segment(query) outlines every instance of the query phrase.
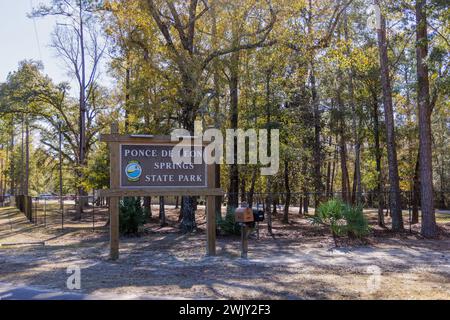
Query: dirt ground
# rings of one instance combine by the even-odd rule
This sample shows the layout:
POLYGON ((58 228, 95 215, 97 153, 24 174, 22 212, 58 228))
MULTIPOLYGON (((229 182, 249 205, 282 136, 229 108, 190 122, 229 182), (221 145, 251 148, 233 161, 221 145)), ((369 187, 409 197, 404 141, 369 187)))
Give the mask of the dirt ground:
MULTIPOLYGON (((200 207, 197 216, 199 227, 197 234, 184 235, 179 232, 177 226, 177 210, 168 208, 168 226, 160 229, 157 218, 146 226, 146 234, 135 238, 121 238, 120 259, 117 263, 109 260, 108 231, 104 226, 106 219, 106 211, 98 210, 94 231, 88 212, 81 223, 68 223, 63 232, 57 217, 52 217, 50 211, 46 225, 31 225, 22 214, 10 208, 0 208, 0 283, 31 286, 37 288, 67 291, 67 267, 79 267, 81 271, 81 289, 76 292, 102 297, 121 299, 129 298, 246 299, 450 299, 450 212, 437 213, 440 229, 439 240, 425 240, 418 235, 419 225, 412 226, 410 234, 408 223, 404 234, 397 235, 375 226, 365 243, 342 241, 337 249, 327 229, 310 225, 309 219, 298 217, 298 208, 292 208, 291 221, 287 225, 281 223, 281 215, 274 219, 274 237, 268 235, 266 224, 260 224, 260 239, 252 235, 249 245, 248 260, 240 259, 240 238, 233 236, 218 236, 217 257, 205 257, 206 240, 205 233, 204 209, 200 207)), ((375 224, 375 210, 365 210, 373 226, 375 224)))

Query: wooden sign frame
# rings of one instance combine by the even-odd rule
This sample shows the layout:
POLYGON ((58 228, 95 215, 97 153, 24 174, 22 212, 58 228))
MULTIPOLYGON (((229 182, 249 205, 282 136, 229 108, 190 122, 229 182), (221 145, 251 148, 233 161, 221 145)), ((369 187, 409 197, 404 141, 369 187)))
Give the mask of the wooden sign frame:
POLYGON ((178 142, 172 142, 170 136, 131 135, 119 135, 117 123, 111 126, 111 134, 105 134, 100 136, 100 141, 108 143, 110 156, 110 190, 100 190, 100 196, 109 198, 110 230, 110 258, 116 261, 119 257, 119 203, 121 197, 168 196, 206 196, 207 241, 206 248, 206 254, 212 256, 216 255, 216 219, 215 208, 216 196, 223 196, 224 192, 220 189, 215 187, 215 178, 217 164, 211 165, 207 165, 207 187, 187 187, 179 188, 173 187, 131 188, 120 188, 121 183, 120 178, 121 167, 120 166, 120 146, 123 144, 131 144, 154 145, 160 144, 169 145, 176 145, 178 142))

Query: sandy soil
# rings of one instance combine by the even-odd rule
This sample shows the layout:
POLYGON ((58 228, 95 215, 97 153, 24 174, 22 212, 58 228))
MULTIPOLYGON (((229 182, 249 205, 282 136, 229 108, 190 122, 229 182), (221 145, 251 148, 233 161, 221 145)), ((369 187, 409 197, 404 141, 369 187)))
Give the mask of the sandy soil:
MULTIPOLYGON (((90 219, 61 231, 58 227, 30 225, 21 214, 9 209, 0 209, 0 283, 66 291, 67 267, 79 266, 81 270, 81 289, 79 293, 118 298, 140 298, 245 299, 450 299, 450 221, 447 214, 440 215, 441 236, 439 240, 424 240, 417 233, 419 226, 413 226, 412 231, 397 235, 376 227, 365 243, 350 243, 344 240, 337 249, 330 235, 325 229, 313 226, 306 219, 298 217, 293 208, 290 225, 283 225, 279 216, 274 221, 274 237, 267 234, 265 224, 261 225, 260 240, 253 235, 249 243, 249 260, 240 259, 239 237, 218 236, 218 257, 205 257, 204 214, 201 207, 198 216, 199 230, 196 234, 182 235, 177 231, 177 211, 168 209, 168 227, 160 228, 156 219, 147 225, 146 234, 140 237, 121 239, 120 260, 116 262, 108 261, 108 230, 99 226, 93 232, 90 219)), ((99 221, 106 221, 106 213, 99 212, 99 221)), ((366 211, 373 224, 375 216, 373 211, 366 211)))

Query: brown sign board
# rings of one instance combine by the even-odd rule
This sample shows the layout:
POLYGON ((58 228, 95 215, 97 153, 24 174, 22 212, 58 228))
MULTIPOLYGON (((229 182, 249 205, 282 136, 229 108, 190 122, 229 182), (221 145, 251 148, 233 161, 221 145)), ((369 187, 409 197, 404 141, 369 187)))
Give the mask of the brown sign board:
MULTIPOLYGON (((133 135, 119 135, 118 130, 118 123, 113 123, 111 127, 111 134, 101 134, 100 140, 109 144, 110 156, 110 189, 100 191, 103 197, 109 198, 110 223, 110 258, 116 261, 119 257, 119 206, 121 197, 176 196, 205 196, 206 200, 207 239, 206 246, 208 255, 216 255, 216 196, 223 196, 223 191, 219 188, 215 188, 215 173, 216 165, 208 165, 201 160, 201 164, 185 165, 175 165, 170 154, 176 144, 169 136, 133 135)), ((193 148, 194 155, 197 159, 200 153, 201 148, 193 148)))
POLYGON ((175 144, 142 144, 124 143, 120 145, 120 188, 126 189, 141 188, 161 188, 200 187, 207 188, 207 166, 203 160, 201 164, 194 164, 194 157, 202 157, 202 152, 192 149, 192 163, 174 163, 172 160, 172 151, 175 144))

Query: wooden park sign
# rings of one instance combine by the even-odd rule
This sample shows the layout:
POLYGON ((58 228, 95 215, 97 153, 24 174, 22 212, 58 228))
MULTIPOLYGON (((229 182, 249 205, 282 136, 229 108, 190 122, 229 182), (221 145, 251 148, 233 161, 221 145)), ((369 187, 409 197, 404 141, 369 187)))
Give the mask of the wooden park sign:
MULTIPOLYGON (((112 124, 111 134, 101 135, 100 140, 109 144, 110 160, 110 189, 100 191, 100 196, 109 198, 110 224, 110 258, 117 261, 119 254, 119 202, 122 197, 165 196, 206 196, 207 242, 207 255, 216 255, 216 224, 215 205, 216 197, 224 194, 222 190, 215 187, 215 164, 209 165, 204 162, 198 163, 173 163, 172 158, 172 149, 179 142, 172 142, 170 136, 128 135, 118 135, 118 124, 112 124)), ((198 156, 198 148, 194 148, 193 157, 198 156)))

